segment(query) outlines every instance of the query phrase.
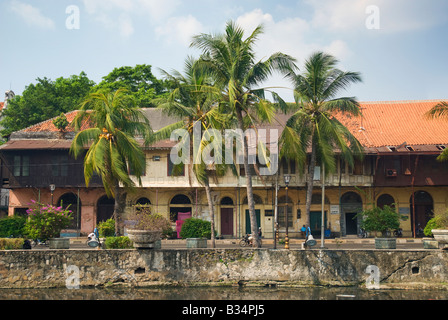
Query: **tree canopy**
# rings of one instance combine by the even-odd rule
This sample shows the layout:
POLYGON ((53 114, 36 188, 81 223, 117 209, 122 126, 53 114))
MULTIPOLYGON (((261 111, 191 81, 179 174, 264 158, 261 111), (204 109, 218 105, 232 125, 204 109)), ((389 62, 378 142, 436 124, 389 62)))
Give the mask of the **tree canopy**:
POLYGON ((165 95, 170 84, 168 80, 159 80, 152 73, 150 65, 137 65, 133 67, 127 66, 116 68, 102 79, 99 84, 88 78, 85 72, 65 78, 61 76, 54 81, 46 77, 36 79, 36 83, 29 84, 21 95, 17 95, 9 102, 7 108, 3 110, 0 126, 4 128, 0 132, 3 137, 10 135, 11 133, 71 111, 79 109, 81 104, 90 93, 116 91, 120 89, 127 89, 134 98, 138 106, 142 108, 154 107, 152 100, 165 95))
POLYGON ((73 75, 67 78, 60 77, 53 81, 47 78, 37 78, 37 83, 28 85, 21 95, 16 95, 14 99, 8 102, 8 106, 2 113, 3 119, 0 124, 4 128, 1 132, 2 136, 7 136, 13 132, 57 116, 64 113, 77 109, 82 100, 89 94, 90 90, 94 87, 95 83, 87 77, 86 73, 82 72, 78 75, 73 75))

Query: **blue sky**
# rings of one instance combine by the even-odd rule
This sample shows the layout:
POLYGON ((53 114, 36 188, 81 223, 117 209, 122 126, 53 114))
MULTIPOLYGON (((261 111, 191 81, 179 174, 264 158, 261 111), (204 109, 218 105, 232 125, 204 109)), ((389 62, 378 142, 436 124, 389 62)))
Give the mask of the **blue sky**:
MULTIPOLYGON (((262 22, 266 30, 258 43, 257 53, 260 59, 280 50, 296 58, 299 68, 313 51, 321 50, 335 55, 340 61, 340 69, 361 72, 364 82, 351 87, 340 96, 355 96, 361 101, 436 99, 448 98, 448 1, 444 0, 278 0, 274 1, 262 0, 89 0, 0 0, 0 35, 3 43, 0 52, 0 91, 11 89, 19 94, 38 77, 54 79, 84 72, 97 83, 115 67, 143 64, 152 65, 154 74, 160 78, 159 68, 169 71, 173 69, 181 71, 187 55, 199 56, 199 51, 189 48, 191 36, 201 33, 222 33, 227 21, 234 20, 249 32, 262 22)), ((278 75, 264 85, 286 87, 277 91, 287 100, 292 100, 290 85, 278 75)))

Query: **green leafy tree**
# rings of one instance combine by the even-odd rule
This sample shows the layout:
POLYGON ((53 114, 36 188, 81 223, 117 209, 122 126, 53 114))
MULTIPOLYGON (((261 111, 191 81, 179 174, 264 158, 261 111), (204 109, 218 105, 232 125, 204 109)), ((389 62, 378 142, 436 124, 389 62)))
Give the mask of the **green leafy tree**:
POLYGON ((83 71, 79 76, 73 75, 67 78, 60 77, 53 81, 47 78, 37 78, 37 83, 28 85, 21 95, 17 95, 8 103, 8 107, 2 113, 3 119, 0 124, 4 128, 1 132, 2 136, 6 136, 14 132, 35 124, 52 118, 64 113, 71 111, 76 110, 96 83, 92 82, 83 71))
MULTIPOLYGON (((203 53, 198 63, 204 72, 212 77, 214 85, 221 90, 221 103, 227 107, 227 113, 231 114, 237 123, 237 128, 243 131, 250 126, 254 127, 261 122, 271 122, 275 114, 275 106, 265 99, 266 88, 260 88, 260 85, 270 77, 274 71, 282 71, 295 69, 294 59, 282 53, 276 53, 262 61, 256 61, 255 50, 256 42, 263 31, 263 26, 257 26, 248 37, 244 39, 244 30, 232 22, 227 22, 224 34, 211 35, 207 34, 201 34, 194 37, 191 46, 200 49, 203 53)), ((256 239, 256 247, 262 246, 257 234, 258 229, 254 204, 252 181, 252 175, 248 161, 248 144, 246 136, 243 140, 243 152, 245 176, 252 236, 256 239)))
POLYGON ((153 74, 150 65, 142 64, 144 65, 136 65, 135 67, 125 66, 116 68, 106 76, 103 79, 94 89, 96 91, 115 91, 122 88, 129 90, 134 97, 138 106, 142 108, 154 107, 154 105, 151 101, 156 98, 161 97, 167 92, 167 87, 170 84, 165 81, 157 79, 153 74))
POLYGON ((79 111, 74 120, 75 130, 79 131, 73 140, 70 151, 76 158, 85 154, 84 163, 84 174, 87 188, 94 173, 98 174, 101 178, 107 195, 115 199, 114 218, 116 225, 116 234, 119 234, 118 224, 125 202, 126 195, 122 193, 122 189, 129 190, 136 186, 129 173, 132 171, 140 186, 145 167, 145 155, 139 143, 135 137, 141 138, 146 146, 150 142, 151 128, 148 120, 136 105, 134 97, 126 90, 120 89, 114 92, 104 93, 93 93, 83 102, 79 111), (89 129, 80 130, 86 120, 90 125, 89 129), (84 152, 88 148, 87 153, 84 152))
POLYGON ((296 160, 300 167, 308 166, 306 204, 306 224, 310 226, 310 211, 313 188, 313 181, 316 164, 324 165, 325 172, 334 172, 337 166, 335 150, 337 149, 341 156, 349 165, 353 167, 355 156, 362 156, 363 149, 360 143, 353 135, 334 115, 341 114, 348 116, 360 116, 359 104, 355 98, 351 97, 336 98, 337 93, 341 90, 346 88, 352 83, 361 82, 361 77, 359 73, 342 71, 336 68, 337 59, 320 51, 311 55, 306 61, 303 71, 297 74, 292 70, 287 76, 292 82, 294 86, 295 103, 292 116, 288 119, 280 140, 280 157, 296 160), (311 152, 310 159, 306 159, 309 151, 311 152))

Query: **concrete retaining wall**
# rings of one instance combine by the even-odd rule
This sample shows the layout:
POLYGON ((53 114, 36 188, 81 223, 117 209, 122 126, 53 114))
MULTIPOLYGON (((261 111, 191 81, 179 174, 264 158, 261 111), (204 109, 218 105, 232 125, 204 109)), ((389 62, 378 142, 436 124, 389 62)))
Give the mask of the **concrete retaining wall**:
POLYGON ((440 250, 421 250, 411 251, 391 250, 282 250, 260 249, 253 250, 243 249, 187 249, 183 250, 60 250, 0 251, 0 288, 40 288, 74 286, 99 286, 111 284, 126 284, 138 286, 167 285, 277 285, 291 286, 328 285, 342 286, 365 285, 368 277, 379 280, 382 287, 412 287, 416 285, 428 287, 448 288, 448 252, 440 250))

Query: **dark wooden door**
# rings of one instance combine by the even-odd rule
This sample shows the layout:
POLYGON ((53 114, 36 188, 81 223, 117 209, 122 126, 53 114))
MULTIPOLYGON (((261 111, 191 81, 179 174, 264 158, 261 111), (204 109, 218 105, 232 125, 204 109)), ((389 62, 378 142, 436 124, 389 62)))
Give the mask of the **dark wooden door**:
POLYGON ((233 208, 221 208, 221 234, 224 235, 233 235, 233 208))

